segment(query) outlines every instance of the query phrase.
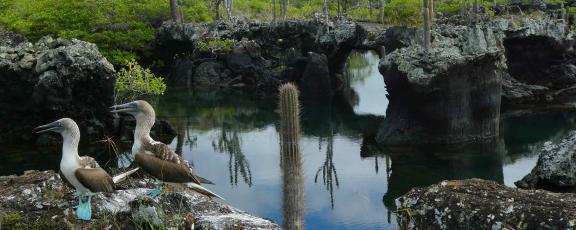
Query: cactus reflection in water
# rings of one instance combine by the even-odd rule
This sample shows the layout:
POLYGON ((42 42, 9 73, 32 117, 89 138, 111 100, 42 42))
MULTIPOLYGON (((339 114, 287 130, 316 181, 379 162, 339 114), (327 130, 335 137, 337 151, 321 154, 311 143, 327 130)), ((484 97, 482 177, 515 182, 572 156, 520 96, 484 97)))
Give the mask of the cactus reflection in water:
MULTIPOLYGON (((335 166, 333 160, 333 144, 334 142, 333 137, 333 133, 331 132, 327 142, 326 153, 326 158, 322 166, 316 171, 314 182, 317 183, 318 181, 319 174, 322 173, 323 183, 329 192, 330 196, 331 208, 334 209, 334 186, 335 184, 337 189, 339 186, 339 181, 335 166)), ((322 143, 322 139, 320 139, 320 143, 322 143)))
POLYGON ((298 99, 299 94, 297 88, 292 84, 288 83, 280 87, 279 97, 280 129, 280 165, 282 169, 283 191, 283 225, 284 229, 304 229, 304 192, 302 162, 299 146, 300 130, 300 105, 298 99))
POLYGON ((240 174, 245 183, 250 187, 252 186, 252 176, 249 163, 241 149, 241 141, 237 131, 233 131, 229 134, 228 130, 223 126, 219 137, 217 141, 212 143, 214 149, 219 152, 229 154, 229 160, 228 165, 230 176, 230 181, 231 185, 238 185, 238 178, 239 174, 240 174))

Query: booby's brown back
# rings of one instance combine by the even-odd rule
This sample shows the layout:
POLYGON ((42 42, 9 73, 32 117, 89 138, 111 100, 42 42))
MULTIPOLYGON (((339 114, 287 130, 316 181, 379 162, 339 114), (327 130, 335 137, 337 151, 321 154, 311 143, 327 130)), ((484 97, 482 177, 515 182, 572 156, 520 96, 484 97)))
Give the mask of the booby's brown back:
POLYGON ((193 182, 194 183, 200 184, 200 181, 193 175, 191 170, 188 166, 183 163, 177 164, 171 161, 161 159, 153 155, 149 155, 144 153, 137 153, 135 156, 135 161, 141 169, 145 171, 154 177, 158 179, 166 182, 183 183, 193 182))

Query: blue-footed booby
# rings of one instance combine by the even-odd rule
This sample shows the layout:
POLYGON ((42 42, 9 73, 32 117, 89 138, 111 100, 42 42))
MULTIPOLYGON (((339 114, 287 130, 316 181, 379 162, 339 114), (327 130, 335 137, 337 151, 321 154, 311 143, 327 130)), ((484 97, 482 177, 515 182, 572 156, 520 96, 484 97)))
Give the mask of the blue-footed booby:
POLYGON ((83 220, 91 220, 91 197, 99 192, 113 192, 115 183, 123 181, 131 174, 137 171, 138 167, 121 174, 112 177, 103 169, 102 169, 94 158, 87 156, 78 156, 78 146, 80 138, 80 131, 76 123, 71 118, 63 118, 51 123, 37 127, 37 133, 52 132, 58 133, 63 137, 62 154, 60 165, 60 174, 64 182, 75 188, 78 196, 79 202, 76 212, 77 218, 83 220), (87 196, 87 202, 83 201, 84 196, 87 196))
MULTIPOLYGON (((152 106, 148 102, 139 100, 119 105, 115 105, 111 107, 113 113, 123 112, 134 116, 136 120, 136 127, 134 133, 134 142, 131 151, 134 156, 135 163, 143 170, 162 182, 173 183, 180 183, 193 190, 210 197, 217 197, 224 200, 223 198, 209 190, 201 186, 200 183, 212 183, 209 181, 193 174, 192 168, 187 161, 170 149, 168 145, 154 140, 150 135, 150 131, 155 122, 155 112, 152 106)), ((158 183, 156 187, 147 194, 153 197, 160 195, 160 186, 158 183)))

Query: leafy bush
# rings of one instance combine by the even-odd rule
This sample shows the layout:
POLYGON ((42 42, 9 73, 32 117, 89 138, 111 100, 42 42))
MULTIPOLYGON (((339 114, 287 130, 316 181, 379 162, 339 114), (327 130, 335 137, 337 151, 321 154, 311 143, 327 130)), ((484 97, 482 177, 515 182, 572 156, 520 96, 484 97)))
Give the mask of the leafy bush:
MULTIPOLYGON (((50 35, 54 37, 75 38, 96 43, 103 54, 111 62, 116 65, 121 64, 123 60, 128 60, 136 57, 155 36, 154 25, 158 25, 164 20, 169 19, 169 1, 165 0, 85 0, 81 1, 73 0, 2 0, 0 4, 0 25, 10 30, 22 33, 34 41, 45 35, 50 35)), ((183 2, 182 10, 186 20, 199 22, 208 21, 212 19, 207 3, 202 0, 187 0, 183 2)))
POLYGON ((211 40, 197 42, 196 45, 196 49, 201 52, 222 53, 229 53, 232 49, 236 41, 235 40, 225 39, 209 39, 211 40))
POLYGON ((137 98, 144 95, 162 95, 166 89, 166 85, 163 78, 155 76, 150 70, 151 69, 141 67, 134 59, 126 62, 125 67, 116 73, 115 98, 115 102, 118 103, 135 100, 137 98))
POLYGON ((398 25, 417 26, 421 24, 423 20, 422 15, 422 0, 393 0, 384 6, 384 20, 388 23, 398 25))

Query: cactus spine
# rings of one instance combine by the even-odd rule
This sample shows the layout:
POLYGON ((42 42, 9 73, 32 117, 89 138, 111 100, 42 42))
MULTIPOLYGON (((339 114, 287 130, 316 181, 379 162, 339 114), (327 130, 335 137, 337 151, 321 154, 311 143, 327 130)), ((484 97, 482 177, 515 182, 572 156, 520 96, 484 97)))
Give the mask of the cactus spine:
POLYGON ((280 123, 280 165, 282 169, 283 191, 283 225, 284 229, 304 229, 304 190, 301 155, 299 149, 300 127, 300 114, 299 93, 295 85, 288 83, 281 86, 279 90, 279 111, 281 120, 280 123))

